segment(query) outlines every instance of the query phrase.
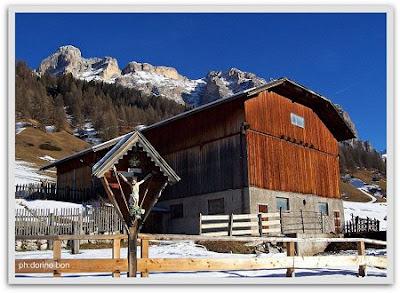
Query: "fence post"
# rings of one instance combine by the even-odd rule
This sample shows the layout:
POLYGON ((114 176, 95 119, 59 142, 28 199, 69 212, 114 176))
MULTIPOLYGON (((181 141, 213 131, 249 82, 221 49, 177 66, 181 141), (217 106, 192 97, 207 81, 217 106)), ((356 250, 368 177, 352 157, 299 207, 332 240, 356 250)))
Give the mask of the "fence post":
POLYGON ((199 213, 199 235, 202 235, 202 213, 199 213))
MULTIPOLYGON (((141 258, 143 259, 147 259, 149 256, 149 240, 147 239, 141 239, 141 258)), ((143 271, 141 273, 141 277, 148 277, 149 275, 149 273, 147 267, 145 267, 143 271)))
MULTIPOLYGON (((120 253, 121 239, 119 238, 114 238, 113 241, 112 258, 115 259, 119 259, 120 257, 120 253)), ((113 271, 112 274, 112 276, 116 278, 120 277, 120 271, 113 271)))
MULTIPOLYGON (((364 256, 365 254, 365 242, 363 241, 359 241, 358 243, 357 241, 358 255, 359 256, 364 256)), ((366 265, 364 264, 361 265, 359 265, 358 274, 359 276, 364 277, 366 276, 366 265)), ((364 263, 364 257, 362 261, 364 263)))
POLYGON ((279 210, 280 216, 280 222, 281 226, 280 224, 281 232, 282 236, 284 234, 283 231, 283 223, 282 212, 282 208, 281 206, 279 210))
MULTIPOLYGON (((293 242, 286 242, 287 256, 290 257, 294 257, 295 255, 295 243, 293 242)), ((286 277, 294 277, 295 275, 294 270, 295 272, 294 267, 289 267, 291 268, 287 268, 286 275, 286 277)))
MULTIPOLYGON (((56 264, 61 258, 61 240, 57 240, 59 239, 55 240, 54 239, 53 246, 53 259, 56 264)), ((60 277, 61 275, 61 273, 55 269, 53 272, 53 277, 60 277)))
POLYGON ((367 218, 367 222, 366 229, 368 233, 370 229, 369 228, 369 223, 370 221, 368 216, 367 218))
POLYGON ((303 216, 303 212, 304 211, 300 210, 301 216, 301 221, 303 234, 305 232, 304 221, 303 216))
MULTIPOLYGON (((73 239, 72 242, 72 254, 79 254, 80 242, 80 240, 78 239, 73 239)), ((73 235, 78 235, 82 234, 80 232, 79 226, 80 226, 78 221, 73 221, 72 226, 73 231, 73 235)))
POLYGON ((263 231, 262 218, 262 214, 260 213, 258 213, 258 222, 259 234, 261 238, 263 235, 263 231))
MULTIPOLYGON (((49 232, 50 236, 55 236, 55 222, 54 213, 49 213, 49 232)), ((53 248, 53 240, 49 239, 48 242, 48 249, 52 250, 53 248)))
POLYGON ((233 214, 232 212, 229 216, 229 220, 228 231, 228 236, 232 236, 233 228, 233 214))
POLYGON ((324 221, 323 214, 324 213, 320 212, 321 222, 321 233, 324 233, 324 221))
POLYGON ((379 227, 380 229, 380 222, 378 219, 376 225, 377 232, 381 231, 380 230, 379 227))

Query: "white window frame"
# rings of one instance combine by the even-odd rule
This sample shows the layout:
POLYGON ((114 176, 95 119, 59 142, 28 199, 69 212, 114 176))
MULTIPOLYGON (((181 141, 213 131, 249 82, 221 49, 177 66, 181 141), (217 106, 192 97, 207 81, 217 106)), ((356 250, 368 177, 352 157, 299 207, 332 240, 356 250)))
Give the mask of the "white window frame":
POLYGON ((298 115, 294 113, 290 113, 291 123, 294 125, 304 129, 305 125, 305 122, 304 117, 298 115))

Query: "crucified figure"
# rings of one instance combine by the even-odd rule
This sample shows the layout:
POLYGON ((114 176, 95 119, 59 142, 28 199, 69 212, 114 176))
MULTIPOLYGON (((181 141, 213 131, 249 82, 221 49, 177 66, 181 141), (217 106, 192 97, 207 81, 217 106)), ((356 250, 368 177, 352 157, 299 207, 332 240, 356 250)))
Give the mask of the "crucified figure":
POLYGON ((148 179, 153 175, 150 173, 144 177, 141 181, 137 181, 137 179, 134 175, 131 182, 123 175, 120 173, 117 174, 123 179, 124 183, 125 182, 129 185, 131 189, 131 193, 130 195, 128 205, 129 203, 129 211, 131 215, 131 216, 135 216, 136 218, 140 219, 141 215, 144 211, 139 207, 139 191, 140 185, 144 183, 147 179, 148 179))

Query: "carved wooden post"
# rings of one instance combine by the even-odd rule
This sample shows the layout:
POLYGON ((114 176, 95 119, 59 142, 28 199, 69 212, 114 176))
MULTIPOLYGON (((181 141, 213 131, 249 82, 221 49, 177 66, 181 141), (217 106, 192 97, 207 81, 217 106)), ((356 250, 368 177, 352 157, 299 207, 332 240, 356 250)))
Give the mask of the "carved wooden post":
MULTIPOLYGON (((53 245, 53 256, 54 264, 56 265, 61 258, 61 240, 54 240, 53 245)), ((61 275, 61 273, 54 268, 53 275, 53 277, 60 277, 61 275)))
MULTIPOLYGON (((295 256, 295 243, 293 242, 288 242, 286 243, 287 255, 288 257, 292 257, 295 256)), ((287 268, 286 275, 286 277, 295 277, 294 270, 295 272, 294 267, 290 267, 292 268, 287 268)))
MULTIPOLYGON (((358 243, 357 241, 358 255, 360 256, 364 256, 365 254, 365 242, 363 241, 359 241, 358 243)), ((366 276, 366 266, 364 263, 363 265, 359 265, 358 274, 359 276, 364 277, 366 276)))
MULTIPOLYGON (((121 239, 119 238, 114 238, 113 241, 112 258, 115 259, 119 259, 120 257, 120 253, 121 239)), ((119 277, 120 277, 120 271, 114 271, 112 274, 112 276, 116 278, 119 277)))
MULTIPOLYGON (((141 239, 141 258, 144 259, 148 258, 149 256, 149 240, 147 239, 141 239)), ((148 273, 147 267, 144 269, 146 270, 141 272, 141 277, 148 277, 149 275, 149 271, 148 273)))
POLYGON ((136 277, 137 269, 137 248, 138 224, 136 220, 133 225, 129 227, 128 238, 128 277, 136 277))

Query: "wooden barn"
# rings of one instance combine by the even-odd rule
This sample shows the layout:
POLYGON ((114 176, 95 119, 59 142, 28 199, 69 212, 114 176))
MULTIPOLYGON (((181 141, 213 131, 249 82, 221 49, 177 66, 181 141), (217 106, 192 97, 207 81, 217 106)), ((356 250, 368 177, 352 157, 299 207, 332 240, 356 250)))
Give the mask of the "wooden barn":
MULTIPOLYGON (((142 129, 141 133, 145 136, 182 180, 176 184, 166 188, 157 206, 169 212, 158 217, 157 232, 184 233, 199 234, 199 214, 218 214, 272 212, 281 210, 289 212, 302 211, 322 213, 328 218, 332 227, 331 232, 336 232, 343 221, 343 208, 339 191, 339 155, 338 142, 353 138, 354 134, 330 101, 322 96, 286 78, 282 78, 224 99, 217 100, 142 129)), ((48 165, 44 168, 57 167, 58 186, 87 187, 97 184, 91 174, 91 167, 114 145, 122 138, 119 137, 48 165)))

